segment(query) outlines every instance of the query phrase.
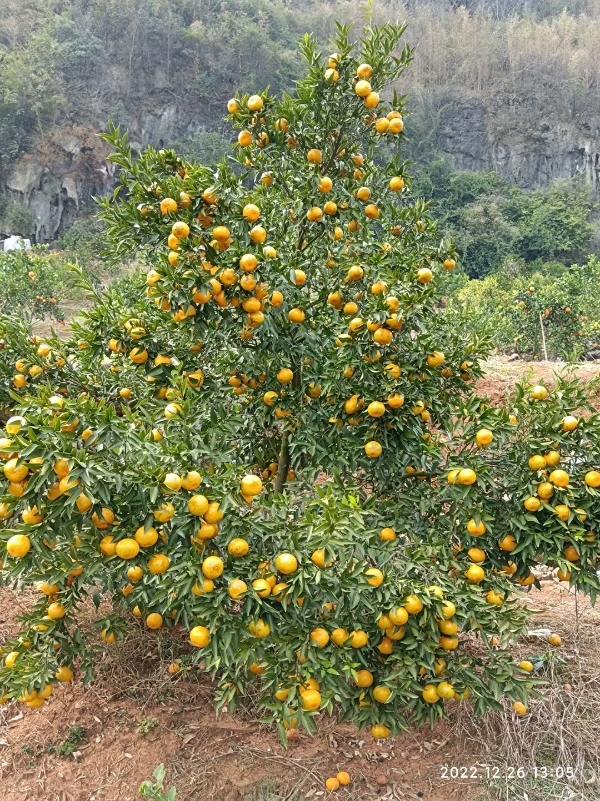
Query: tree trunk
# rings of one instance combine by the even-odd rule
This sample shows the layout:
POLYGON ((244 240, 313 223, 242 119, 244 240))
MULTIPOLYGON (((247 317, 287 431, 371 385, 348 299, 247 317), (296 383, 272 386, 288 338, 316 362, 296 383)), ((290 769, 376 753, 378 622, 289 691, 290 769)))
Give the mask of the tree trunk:
POLYGON ((290 465, 290 458, 288 442, 289 436, 289 431, 286 429, 283 433, 280 452, 278 462, 278 466, 275 485, 275 493, 281 493, 285 484, 290 465))

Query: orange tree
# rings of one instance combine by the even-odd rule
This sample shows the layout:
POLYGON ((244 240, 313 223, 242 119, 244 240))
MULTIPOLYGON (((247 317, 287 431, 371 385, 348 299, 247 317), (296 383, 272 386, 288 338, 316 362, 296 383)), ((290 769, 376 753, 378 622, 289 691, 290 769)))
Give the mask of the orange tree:
POLYGON ((18 696, 31 707, 43 706, 56 681, 93 677, 94 655, 123 634, 136 617, 151 630, 185 631, 193 659, 216 678, 216 704, 233 706, 249 686, 258 686, 264 720, 277 722, 281 735, 299 722, 312 731, 318 712, 335 710, 379 737, 443 716, 446 704, 470 697, 475 713, 500 707, 505 696, 521 714, 537 680, 513 659, 511 644, 527 622, 517 589, 535 581, 531 568, 541 561, 561 569, 563 578, 596 596, 600 422, 586 410, 586 391, 568 379, 553 389, 520 386, 504 408, 491 408, 472 388, 488 343, 470 335, 465 320, 439 304, 439 277, 455 266, 451 245, 439 243, 423 203, 413 201, 399 151, 384 167, 375 160, 379 144, 400 147, 403 98, 383 92, 386 84, 399 79, 412 54, 407 47, 397 54, 403 26, 370 28, 355 46, 340 26, 333 55, 323 60, 309 37, 302 46, 309 66, 293 97, 238 96, 227 103, 231 121, 239 131, 233 159, 211 169, 183 162, 172 152, 147 149, 135 162, 118 130, 108 132, 124 191, 103 206, 111 257, 147 260, 147 283, 126 296, 109 289, 75 325, 69 342, 8 339, 6 354, 43 367, 39 380, 10 390, 11 410, 0 445, 4 468, 0 513, 3 582, 19 587, 35 586, 37 600, 22 618, 22 633, 7 643, 0 677, 4 701, 18 696), (90 595, 100 612, 92 633, 76 625, 80 607, 90 595))
POLYGON ((29 320, 51 318, 62 321, 64 316, 58 304, 59 298, 65 288, 65 279, 68 275, 68 270, 60 256, 48 252, 47 246, 38 246, 29 250, 16 250, 0 253, 0 314, 21 316, 29 320))
POLYGON ((587 332, 588 317, 581 310, 581 278, 582 269, 575 265, 570 271, 561 276, 548 278, 522 289, 515 294, 514 306, 502 314, 511 321, 516 332, 515 345, 518 350, 527 350, 533 353, 534 358, 539 359, 543 356, 544 339, 549 358, 559 355, 572 354, 577 358, 586 349, 582 339, 587 332), (542 325, 544 330, 542 337, 542 325))

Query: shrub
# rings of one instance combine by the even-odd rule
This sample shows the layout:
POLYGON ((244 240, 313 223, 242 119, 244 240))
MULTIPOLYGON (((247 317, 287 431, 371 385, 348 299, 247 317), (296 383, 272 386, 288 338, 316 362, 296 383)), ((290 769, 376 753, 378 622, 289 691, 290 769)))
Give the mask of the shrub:
POLYGON ((47 247, 39 246, 29 250, 16 250, 0 253, 0 314, 21 316, 30 321, 36 319, 40 320, 49 317, 59 320, 63 319, 59 304, 61 298, 69 281, 69 270, 60 257, 50 253, 47 247))
POLYGON ((535 693, 536 680, 516 665, 510 645, 528 618, 515 590, 536 581, 531 569, 541 561, 561 568, 566 579, 595 598, 597 544, 584 521, 598 518, 599 422, 577 382, 559 381, 555 390, 519 386, 505 408, 493 409, 472 390, 490 341, 470 331, 462 314, 441 304, 440 276, 455 265, 451 244, 438 239, 422 202, 413 200, 399 149, 384 168, 371 158, 381 141, 401 143, 403 99, 377 97, 411 59, 410 48, 398 49, 403 26, 368 28, 357 46, 340 25, 333 55, 324 61, 309 36, 301 46, 309 66, 294 98, 238 95, 228 103, 231 122, 240 131, 233 169, 225 161, 210 170, 150 147, 133 162, 126 138, 113 128, 106 136, 121 170, 123 192, 104 204, 109 250, 117 261, 134 254, 149 265, 145 288, 125 299, 113 287, 76 323, 69 342, 41 343, 36 353, 49 367, 43 384, 18 391, 0 448, 5 458, 1 534, 4 581, 17 586, 36 586, 39 599, 22 618, 22 634, 8 642, 0 680, 6 699, 20 697, 31 707, 42 706, 56 681, 72 679, 74 669, 91 680, 95 656, 139 619, 151 630, 185 632, 194 663, 215 677, 217 705, 233 707, 249 687, 257 687, 262 720, 277 723, 282 739, 299 723, 313 732, 319 712, 336 710, 377 737, 444 716, 446 704, 471 697, 476 715, 535 693), (98 608, 101 590, 112 603, 89 636, 76 625, 79 609, 89 594, 98 608))
POLYGON ((502 349, 528 354, 535 359, 544 358, 544 343, 549 358, 561 357, 571 361, 576 360, 599 340, 600 320, 594 298, 600 290, 600 263, 592 255, 584 265, 576 265, 566 268, 559 264, 544 264, 536 271, 531 271, 523 264, 517 264, 517 270, 510 274, 511 263, 505 263, 506 269, 481 281, 470 281, 455 292, 451 301, 468 313, 477 330, 489 332, 496 346, 502 349))

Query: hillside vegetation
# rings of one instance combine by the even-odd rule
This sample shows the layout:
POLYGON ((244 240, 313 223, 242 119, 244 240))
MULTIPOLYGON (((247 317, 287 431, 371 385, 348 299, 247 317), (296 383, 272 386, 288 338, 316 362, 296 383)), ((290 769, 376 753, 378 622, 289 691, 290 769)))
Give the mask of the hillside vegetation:
MULTIPOLYGON (((301 68, 295 44, 305 31, 314 31, 324 43, 332 31, 334 18, 357 22, 362 18, 360 5, 342 0, 160 0, 5 0, 0 25, 0 169, 4 170, 38 138, 59 125, 82 123, 103 128, 108 116, 129 127, 167 98, 188 109, 199 110, 207 130, 219 130, 224 100, 236 87, 245 92, 265 83, 273 91, 290 90, 301 68)), ((393 18, 408 19, 410 43, 418 45, 411 73, 401 79, 399 89, 410 94, 421 153, 435 127, 435 117, 448 95, 475 96, 496 108, 493 125, 533 129, 540 118, 588 121, 597 114, 600 67, 600 2, 596 0, 475 0, 459 5, 449 0, 427 0, 402 2, 374 0, 374 18, 382 21, 393 18)))

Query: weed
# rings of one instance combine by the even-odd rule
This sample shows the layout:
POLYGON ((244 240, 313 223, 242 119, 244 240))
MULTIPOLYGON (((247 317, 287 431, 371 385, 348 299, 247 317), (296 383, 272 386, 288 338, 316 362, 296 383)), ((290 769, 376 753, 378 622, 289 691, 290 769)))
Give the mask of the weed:
POLYGON ((163 792, 164 781, 166 773, 165 765, 161 763, 155 770, 153 774, 154 781, 144 781, 140 787, 139 791, 142 796, 150 798, 156 801, 175 801, 176 797, 176 788, 172 786, 168 792, 163 792))

